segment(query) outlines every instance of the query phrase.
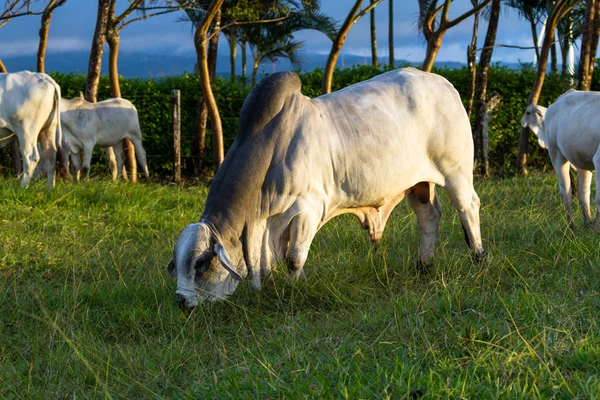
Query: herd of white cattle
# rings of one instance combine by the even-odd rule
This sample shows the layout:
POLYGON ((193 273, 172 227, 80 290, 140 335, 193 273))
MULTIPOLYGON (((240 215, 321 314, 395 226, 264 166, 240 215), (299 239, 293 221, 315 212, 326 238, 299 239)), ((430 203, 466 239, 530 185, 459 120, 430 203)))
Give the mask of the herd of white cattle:
POLYGON ((133 143, 137 159, 147 177, 149 176, 145 152, 142 146, 141 132, 136 107, 126 99, 111 99, 95 103, 90 103, 80 97, 69 100, 62 98, 60 86, 47 74, 25 71, 13 73, 0 73, 0 147, 4 147, 14 139, 18 141, 23 163, 22 186, 28 186, 38 163, 41 159, 43 172, 47 174, 47 185, 52 188, 55 183, 55 171, 57 154, 60 150, 63 170, 69 172, 69 155, 72 162, 75 180, 79 180, 81 174, 86 178, 89 173, 93 148, 97 146, 110 150, 108 154, 116 158, 116 166, 113 170, 113 180, 123 169, 123 139, 129 139, 133 143))
MULTIPOLYGON (((168 270, 177 280, 176 296, 181 307, 191 309, 198 305, 198 296, 202 301, 224 299, 232 294, 240 280, 250 274, 253 287, 258 289, 277 261, 285 260, 293 278, 302 276, 310 245, 317 231, 331 218, 347 212, 355 215, 374 243, 379 241, 391 211, 405 196, 416 215, 420 233, 419 264, 424 269, 431 263, 442 209, 434 186, 445 188, 463 226, 466 242, 476 260, 484 254, 480 231, 479 212, 480 202, 473 186, 473 144, 470 123, 457 91, 445 78, 412 68, 391 71, 333 93, 312 99, 302 95, 300 78, 294 73, 274 73, 263 79, 248 95, 241 110, 238 134, 211 184, 203 213, 199 222, 188 225, 178 238, 168 270)), ((0 148, 15 135, 23 158, 22 186, 27 186, 40 157, 36 146, 39 141, 43 170, 48 174, 48 185, 53 187, 57 150, 61 153, 67 172, 69 153, 77 178, 80 170, 88 176, 93 147, 116 147, 117 172, 123 168, 123 139, 131 139, 138 161, 147 177, 148 172, 136 108, 128 101, 119 98, 91 104, 82 98, 62 99, 59 84, 43 73, 19 72, 0 75, 0 148)), ((600 227, 600 177, 596 175, 596 218, 592 220, 589 202, 592 171, 600 166, 600 130, 595 124, 600 106, 600 93, 570 90, 548 108, 529 105, 520 123, 535 132, 542 147, 547 148, 559 179, 560 193, 567 212, 567 221, 572 226, 570 167, 577 168, 580 202, 585 222, 600 227)))

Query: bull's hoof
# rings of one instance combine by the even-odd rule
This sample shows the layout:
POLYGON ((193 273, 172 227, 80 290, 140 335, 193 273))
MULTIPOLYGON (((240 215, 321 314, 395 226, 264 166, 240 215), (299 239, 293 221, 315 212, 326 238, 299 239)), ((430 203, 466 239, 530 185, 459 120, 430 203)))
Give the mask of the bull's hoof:
POLYGON ((486 253, 484 249, 480 249, 482 250, 477 253, 472 254, 473 261, 476 263, 481 263, 486 257, 486 253))
POLYGON ((416 269, 418 273, 423 274, 427 274, 430 270, 432 266, 433 262, 425 263, 421 260, 418 260, 416 264, 416 269))

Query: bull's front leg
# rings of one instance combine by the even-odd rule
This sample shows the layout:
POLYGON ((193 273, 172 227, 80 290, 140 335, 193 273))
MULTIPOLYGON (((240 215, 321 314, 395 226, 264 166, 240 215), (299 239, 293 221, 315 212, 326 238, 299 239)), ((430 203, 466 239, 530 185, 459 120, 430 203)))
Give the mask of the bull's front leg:
POLYGON ((80 181, 81 161, 81 153, 77 150, 73 150, 71 153, 71 162, 72 168, 71 173, 74 177, 76 183, 80 181))
POLYGON ((562 154, 556 149, 549 152, 552 164, 558 177, 560 193, 561 198, 566 211, 566 221, 570 229, 574 229, 572 210, 572 201, 571 182, 569 172, 570 168, 570 164, 562 154))
POLYGON ((319 226, 320 218, 307 213, 300 213, 291 220, 289 228, 289 244, 285 256, 291 277, 296 280, 304 276, 304 271, 303 267, 307 259, 310 246, 319 226))
POLYGON ((89 174, 91 166, 91 161, 93 150, 94 144, 92 143, 85 143, 83 147, 83 158, 82 167, 81 171, 84 178, 89 178, 89 174))

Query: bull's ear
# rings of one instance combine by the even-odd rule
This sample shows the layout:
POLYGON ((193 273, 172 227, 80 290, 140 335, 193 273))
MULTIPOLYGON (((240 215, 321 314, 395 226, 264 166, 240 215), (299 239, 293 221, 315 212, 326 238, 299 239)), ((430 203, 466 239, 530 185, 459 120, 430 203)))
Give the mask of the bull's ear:
POLYGON ((210 264, 210 260, 214 257, 214 253, 210 250, 206 250, 199 256, 194 259, 193 264, 194 262, 194 267, 198 273, 203 274, 208 268, 210 264))
POLYGON ((168 264, 166 268, 171 277, 175 278, 176 276, 176 268, 175 264, 174 259, 171 259, 168 264))
POLYGON ((223 266, 231 275, 235 280, 240 281, 244 278, 237 272, 227 252, 221 243, 217 242, 214 247, 214 253, 216 253, 220 261, 223 266))

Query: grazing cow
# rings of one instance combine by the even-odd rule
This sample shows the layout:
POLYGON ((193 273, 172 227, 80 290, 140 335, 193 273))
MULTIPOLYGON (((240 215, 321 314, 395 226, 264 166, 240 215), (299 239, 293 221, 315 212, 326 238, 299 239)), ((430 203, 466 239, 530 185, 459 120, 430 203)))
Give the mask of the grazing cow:
MULTIPOLYGON (((150 177, 146 161, 146 154, 142 146, 141 132, 136 108, 130 101, 120 98, 116 98, 94 103, 90 103, 81 96, 71 99, 61 99, 61 119, 63 131, 63 160, 67 160, 68 151, 72 152, 72 160, 77 181, 81 170, 84 177, 89 175, 92 153, 94 146, 107 147, 113 147, 117 163, 117 171, 123 171, 123 139, 129 139, 133 143, 137 159, 146 176, 150 177), (83 152, 83 162, 81 163, 79 152, 83 152)), ((117 174, 113 173, 113 179, 117 179, 117 174)))
POLYGON ((55 168, 57 149, 57 144, 61 141, 62 132, 60 128, 60 86, 47 74, 23 71, 14 73, 0 73, 0 148, 9 143, 13 134, 17 138, 23 161, 23 173, 21 179, 21 185, 25 187, 29 184, 33 173, 41 155, 43 166, 48 178, 47 187, 53 187, 55 183, 55 168), (39 139, 41 152, 38 152, 37 143, 39 139))
MULTIPOLYGON (((599 121, 597 114, 600 109, 600 92, 570 90, 561 96, 551 105, 547 109, 541 106, 529 105, 526 110, 521 121, 522 127, 528 127, 535 133, 542 148, 548 149, 550 158, 559 180, 560 195, 566 210, 566 217, 568 225, 573 229, 571 179, 569 173, 569 169, 571 165, 576 168, 578 177, 577 182, 581 209, 585 223, 589 226, 593 225, 590 208, 590 188, 592 176, 592 170, 600 170, 600 129, 593 121, 599 121)), ((596 229, 600 231, 600 177, 596 173, 596 206, 595 223, 596 229)))
POLYGON ((199 222, 186 226, 176 243, 168 269, 177 280, 176 298, 181 307, 191 309, 198 305, 198 294, 202 301, 228 298, 239 282, 250 271, 253 288, 261 288, 261 276, 267 276, 277 260, 286 260, 293 279, 301 276, 311 242, 319 228, 332 218, 343 213, 355 214, 373 242, 379 241, 392 209, 406 196, 415 213, 420 230, 419 267, 427 267, 431 262, 441 214, 441 206, 435 190, 436 183, 446 189, 463 225, 467 243, 476 257, 483 255, 479 221, 480 201, 473 187, 473 145, 469 120, 458 93, 447 80, 437 75, 410 68, 391 71, 334 93, 311 99, 301 94, 301 82, 296 74, 287 72, 269 75, 250 92, 242 108, 237 137, 211 183, 203 214, 199 222))

